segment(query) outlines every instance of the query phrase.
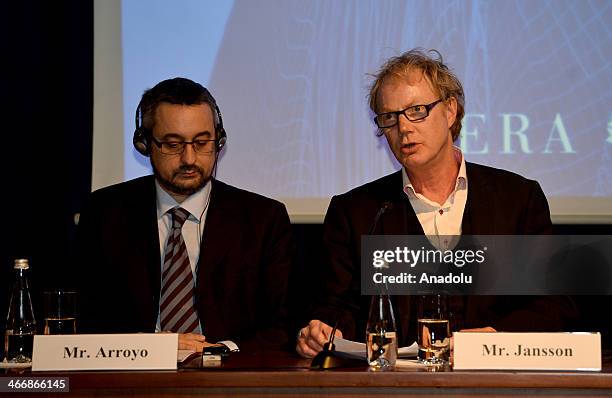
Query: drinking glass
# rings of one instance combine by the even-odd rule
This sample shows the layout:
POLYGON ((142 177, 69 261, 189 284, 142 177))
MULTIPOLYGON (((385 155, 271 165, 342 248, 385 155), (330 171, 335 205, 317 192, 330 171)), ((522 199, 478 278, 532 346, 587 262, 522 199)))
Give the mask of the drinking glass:
POLYGON ((63 290, 44 291, 44 319, 45 323, 44 330, 44 335, 69 334, 76 334, 76 291, 63 290))
POLYGON ((448 309, 448 298, 443 295, 425 295, 417 297, 417 342, 419 347, 418 354, 418 359, 420 363, 428 365, 445 365, 449 363, 450 353, 450 340, 451 336, 449 324, 448 309))

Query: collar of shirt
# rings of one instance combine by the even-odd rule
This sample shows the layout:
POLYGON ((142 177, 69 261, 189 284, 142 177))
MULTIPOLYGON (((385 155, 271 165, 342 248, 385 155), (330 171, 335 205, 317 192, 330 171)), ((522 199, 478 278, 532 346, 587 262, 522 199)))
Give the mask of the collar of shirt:
POLYGON ((467 191, 468 187, 465 160, 459 148, 453 147, 456 160, 460 165, 456 181, 454 190, 442 206, 428 199, 424 196, 416 192, 408 177, 405 169, 402 169, 403 186, 403 190, 407 196, 421 226, 425 234, 434 247, 445 250, 455 246, 461 234, 461 228, 463 216, 467 200, 467 191))
POLYGON ((175 199, 162 188, 156 179, 155 183, 156 187, 157 205, 157 217, 159 221, 171 209, 179 206, 191 213, 189 218, 196 222, 200 223, 202 215, 206 208, 209 199, 211 188, 210 180, 202 189, 190 196, 183 202, 179 204, 175 199))
POLYGON ((197 264, 199 259, 200 251, 201 239, 203 232, 211 189, 211 184, 207 183, 201 190, 188 197, 186 200, 179 204, 176 200, 160 187, 156 180, 157 204, 157 220, 160 248, 161 266, 163 270, 163 261, 165 248, 171 228, 171 217, 168 211, 179 206, 191 213, 182 228, 182 234, 186 245, 192 271, 195 279, 197 264))
POLYGON ((403 190, 410 200, 417 200, 423 204, 436 209, 443 209, 448 208, 453 204, 456 192, 460 190, 467 190, 467 177, 465 161, 461 151, 458 147, 453 146, 455 158, 460 164, 459 171, 456 180, 455 188, 453 192, 442 206, 428 199, 415 191, 414 187, 410 181, 405 168, 402 168, 402 172, 403 190))

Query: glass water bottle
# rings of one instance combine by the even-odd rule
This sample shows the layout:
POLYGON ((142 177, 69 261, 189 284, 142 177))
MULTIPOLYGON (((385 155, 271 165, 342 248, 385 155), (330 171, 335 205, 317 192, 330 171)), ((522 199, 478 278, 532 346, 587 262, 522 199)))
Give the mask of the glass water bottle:
POLYGON ((14 284, 11 293, 7 318, 5 337, 5 357, 8 362, 30 362, 32 358, 33 337, 36 332, 36 325, 29 287, 28 280, 29 264, 27 259, 16 259, 14 265, 14 284))
POLYGON ((394 367, 397 357, 397 343, 396 326, 391 301, 389 295, 385 294, 379 294, 372 297, 366 331, 367 362, 373 370, 382 370, 394 367))

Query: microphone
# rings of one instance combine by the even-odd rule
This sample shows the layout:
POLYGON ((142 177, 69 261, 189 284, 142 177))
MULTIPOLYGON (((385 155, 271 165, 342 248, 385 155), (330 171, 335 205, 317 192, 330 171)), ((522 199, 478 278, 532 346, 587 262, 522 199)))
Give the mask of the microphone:
POLYGON ((328 351, 332 351, 335 350, 335 346, 333 343, 335 336, 335 335, 337 328, 338 321, 336 321, 332 330, 328 343, 324 344, 323 349, 328 351))
POLYGON ((368 231, 368 235, 369 235, 373 234, 381 216, 388 210, 392 210, 393 208, 393 204, 389 201, 388 201, 383 202, 383 203, 378 211, 370 228, 368 231))
POLYGON ((310 368, 314 370, 318 370, 342 367, 348 367, 365 366, 364 359, 359 359, 352 355, 351 354, 335 351, 335 346, 333 342, 335 337, 335 334, 337 329, 338 321, 336 320, 330 336, 328 342, 323 345, 323 350, 318 353, 313 359, 311 363, 310 368))

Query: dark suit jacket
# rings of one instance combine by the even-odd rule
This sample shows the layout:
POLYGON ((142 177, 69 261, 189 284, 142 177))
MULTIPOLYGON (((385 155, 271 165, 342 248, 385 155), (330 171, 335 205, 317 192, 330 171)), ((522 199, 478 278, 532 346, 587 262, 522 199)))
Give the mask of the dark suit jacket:
MULTIPOLYGON (((402 170, 332 198, 325 220, 324 231, 324 243, 330 264, 327 274, 323 276, 325 285, 321 299, 313 310, 312 319, 319 319, 332 324, 338 319, 340 328, 345 337, 363 340, 370 298, 360 295, 360 266, 361 236, 368 233, 379 210, 384 202, 389 201, 394 206, 382 215, 376 226, 374 234, 399 235, 423 235, 423 230, 409 201, 402 189, 402 170)), ((547 234, 553 233, 547 201, 538 183, 509 172, 467 162, 468 195, 462 223, 462 234, 494 235, 547 234)), ((456 329, 491 326, 499 330, 559 330, 563 328, 565 319, 574 317, 576 311, 572 301, 562 297, 537 297, 515 296, 510 297, 480 296, 452 297, 450 306, 455 318, 456 329)), ((393 300, 399 332, 400 344, 410 344, 414 339, 416 328, 414 309, 409 296, 394 296, 393 300)))
MULTIPOLYGON (((210 202, 204 228, 197 267, 196 295, 197 309, 207 341, 230 339, 241 343, 252 340, 274 346, 286 343, 286 312, 285 303, 288 277, 294 251, 290 222, 284 204, 213 180, 210 202)), ((79 329, 86 332, 124 333, 131 332, 154 332, 159 309, 161 274, 154 177, 147 176, 92 192, 88 205, 81 214, 79 225, 81 256, 80 270, 81 320, 79 329)))

